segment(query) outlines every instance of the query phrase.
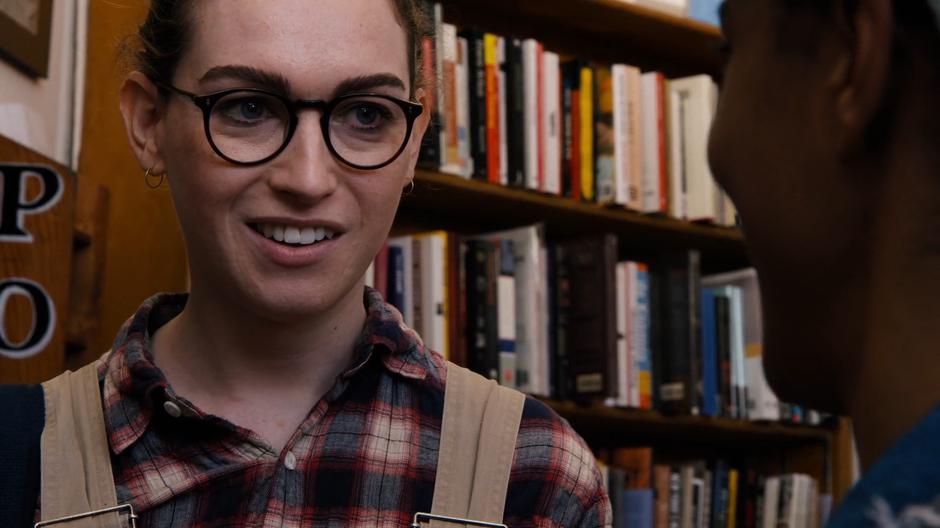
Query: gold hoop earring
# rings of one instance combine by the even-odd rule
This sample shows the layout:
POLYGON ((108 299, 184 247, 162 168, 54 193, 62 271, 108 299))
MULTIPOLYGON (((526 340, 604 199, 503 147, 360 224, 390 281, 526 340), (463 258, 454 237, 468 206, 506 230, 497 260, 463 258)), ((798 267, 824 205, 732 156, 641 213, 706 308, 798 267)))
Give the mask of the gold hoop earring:
POLYGON ((165 180, 165 174, 156 175, 152 173, 153 167, 146 169, 145 176, 145 181, 148 187, 152 189, 156 189, 161 187, 165 180))
POLYGON ((413 179, 410 179, 408 187, 404 190, 403 191, 403 196, 406 196, 411 195, 415 188, 415 183, 413 179))

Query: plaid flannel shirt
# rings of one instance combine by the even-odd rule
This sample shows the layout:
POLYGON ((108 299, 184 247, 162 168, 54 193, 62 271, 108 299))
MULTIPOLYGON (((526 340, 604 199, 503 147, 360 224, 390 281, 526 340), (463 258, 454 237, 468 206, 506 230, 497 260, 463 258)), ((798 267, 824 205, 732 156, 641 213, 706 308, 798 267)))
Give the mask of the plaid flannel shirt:
MULTIPOLYGON (((328 393, 318 402, 280 454, 255 434, 218 417, 207 415, 173 391, 149 352, 151 334, 182 311, 187 296, 162 294, 146 301, 119 333, 112 352, 103 359, 101 370, 104 409, 119 503, 130 502, 141 517, 139 527, 190 527, 408 526, 415 512, 431 511, 444 397, 444 359, 426 348, 415 332, 405 326, 398 311, 384 302, 378 292, 367 289, 364 296, 368 317, 355 352, 356 366, 342 374, 328 393)), ((509 527, 605 527, 611 525, 610 505, 593 455, 569 424, 537 400, 527 397, 515 452, 505 510, 505 521, 509 527)))

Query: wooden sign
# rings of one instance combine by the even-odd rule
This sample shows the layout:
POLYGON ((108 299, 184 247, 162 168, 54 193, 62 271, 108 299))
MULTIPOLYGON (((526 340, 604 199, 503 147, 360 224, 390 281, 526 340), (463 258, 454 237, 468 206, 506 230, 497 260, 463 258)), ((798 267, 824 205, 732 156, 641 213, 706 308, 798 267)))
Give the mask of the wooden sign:
POLYGON ((70 170, 0 136, 0 383, 40 382, 53 377, 65 368, 65 333, 62 319, 69 305, 69 292, 73 246, 74 200, 74 183, 70 170))

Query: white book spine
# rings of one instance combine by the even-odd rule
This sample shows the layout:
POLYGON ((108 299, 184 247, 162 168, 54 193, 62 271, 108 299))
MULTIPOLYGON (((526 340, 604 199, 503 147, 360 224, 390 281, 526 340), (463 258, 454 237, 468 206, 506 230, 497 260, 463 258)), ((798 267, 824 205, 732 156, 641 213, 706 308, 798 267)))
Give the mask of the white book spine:
POLYGON ((458 38, 458 63, 456 79, 457 83, 457 117, 458 151, 460 166, 459 176, 470 178, 473 172, 473 160, 471 155, 469 81, 469 63, 467 38, 458 38))
POLYGON ((643 153, 643 202, 642 211, 650 213, 660 211, 660 176, 661 170, 660 161, 659 108, 659 84, 660 74, 655 72, 643 74, 642 81, 642 111, 643 131, 642 135, 643 153))
POLYGON ((560 66, 559 57, 556 53, 544 52, 543 59, 543 81, 544 101, 543 114, 545 121, 544 131, 545 135, 544 143, 545 147, 543 154, 545 171, 545 192, 557 195, 561 194, 561 148, 562 137, 561 133, 562 121, 560 74, 560 66))
POLYGON ((642 125, 641 84, 641 71, 635 67, 628 67, 627 71, 628 99, 627 97, 629 165, 628 177, 629 183, 629 199, 627 205, 630 209, 641 211, 643 206, 643 152, 642 137, 643 129, 642 125))
POLYGON ((615 64, 611 69, 614 104, 613 118, 614 133, 615 173, 614 177, 615 191, 615 203, 626 207, 629 202, 629 131, 627 66, 620 64, 615 64))
POLYGON ((507 114, 508 106, 507 102, 508 92, 506 85, 507 81, 504 68, 506 61, 506 41, 504 37, 498 37, 497 42, 497 60, 498 68, 497 77, 499 105, 500 169, 500 181, 502 185, 508 185, 508 118, 507 114))
POLYGON ((670 156, 670 214, 676 218, 681 219, 687 219, 686 178, 686 170, 685 161, 683 156, 685 136, 683 132, 684 112, 686 96, 670 82, 670 114, 669 118, 670 156))
POLYGON ((687 165, 688 219, 697 221, 704 220, 713 221, 717 220, 716 201, 717 188, 712 177, 707 158, 707 150, 708 136, 715 109, 714 105, 716 88, 710 76, 701 75, 673 81, 687 96, 687 103, 684 110, 684 155, 687 165))
MULTIPOLYGON (((515 277, 511 275, 500 275, 498 279, 498 332, 500 343, 515 343, 517 338, 516 331, 516 290, 515 277)), ((502 345, 499 359, 500 367, 500 385, 516 388, 516 372, 518 368, 518 357, 515 351, 502 350, 502 345)))
POLYGON ((538 173, 539 169, 539 140, 538 119, 539 115, 538 72, 538 42, 532 39, 525 39, 523 43, 524 100, 525 142, 525 183, 527 188, 535 190, 539 189, 538 173))

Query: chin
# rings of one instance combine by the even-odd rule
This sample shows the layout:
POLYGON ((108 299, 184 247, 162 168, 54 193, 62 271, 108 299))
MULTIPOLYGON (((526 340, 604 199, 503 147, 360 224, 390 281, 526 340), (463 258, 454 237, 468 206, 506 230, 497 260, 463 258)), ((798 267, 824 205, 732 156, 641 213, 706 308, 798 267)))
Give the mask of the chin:
MULTIPOLYGON (((765 340, 763 357, 766 379, 776 395, 781 402, 799 405, 808 409, 838 414, 842 412, 838 398, 839 376, 838 369, 829 368, 828 352, 810 344, 814 339, 812 332, 789 332, 781 338, 771 329, 772 325, 765 322, 765 340)), ((788 328, 800 328, 788 322, 788 328)))

